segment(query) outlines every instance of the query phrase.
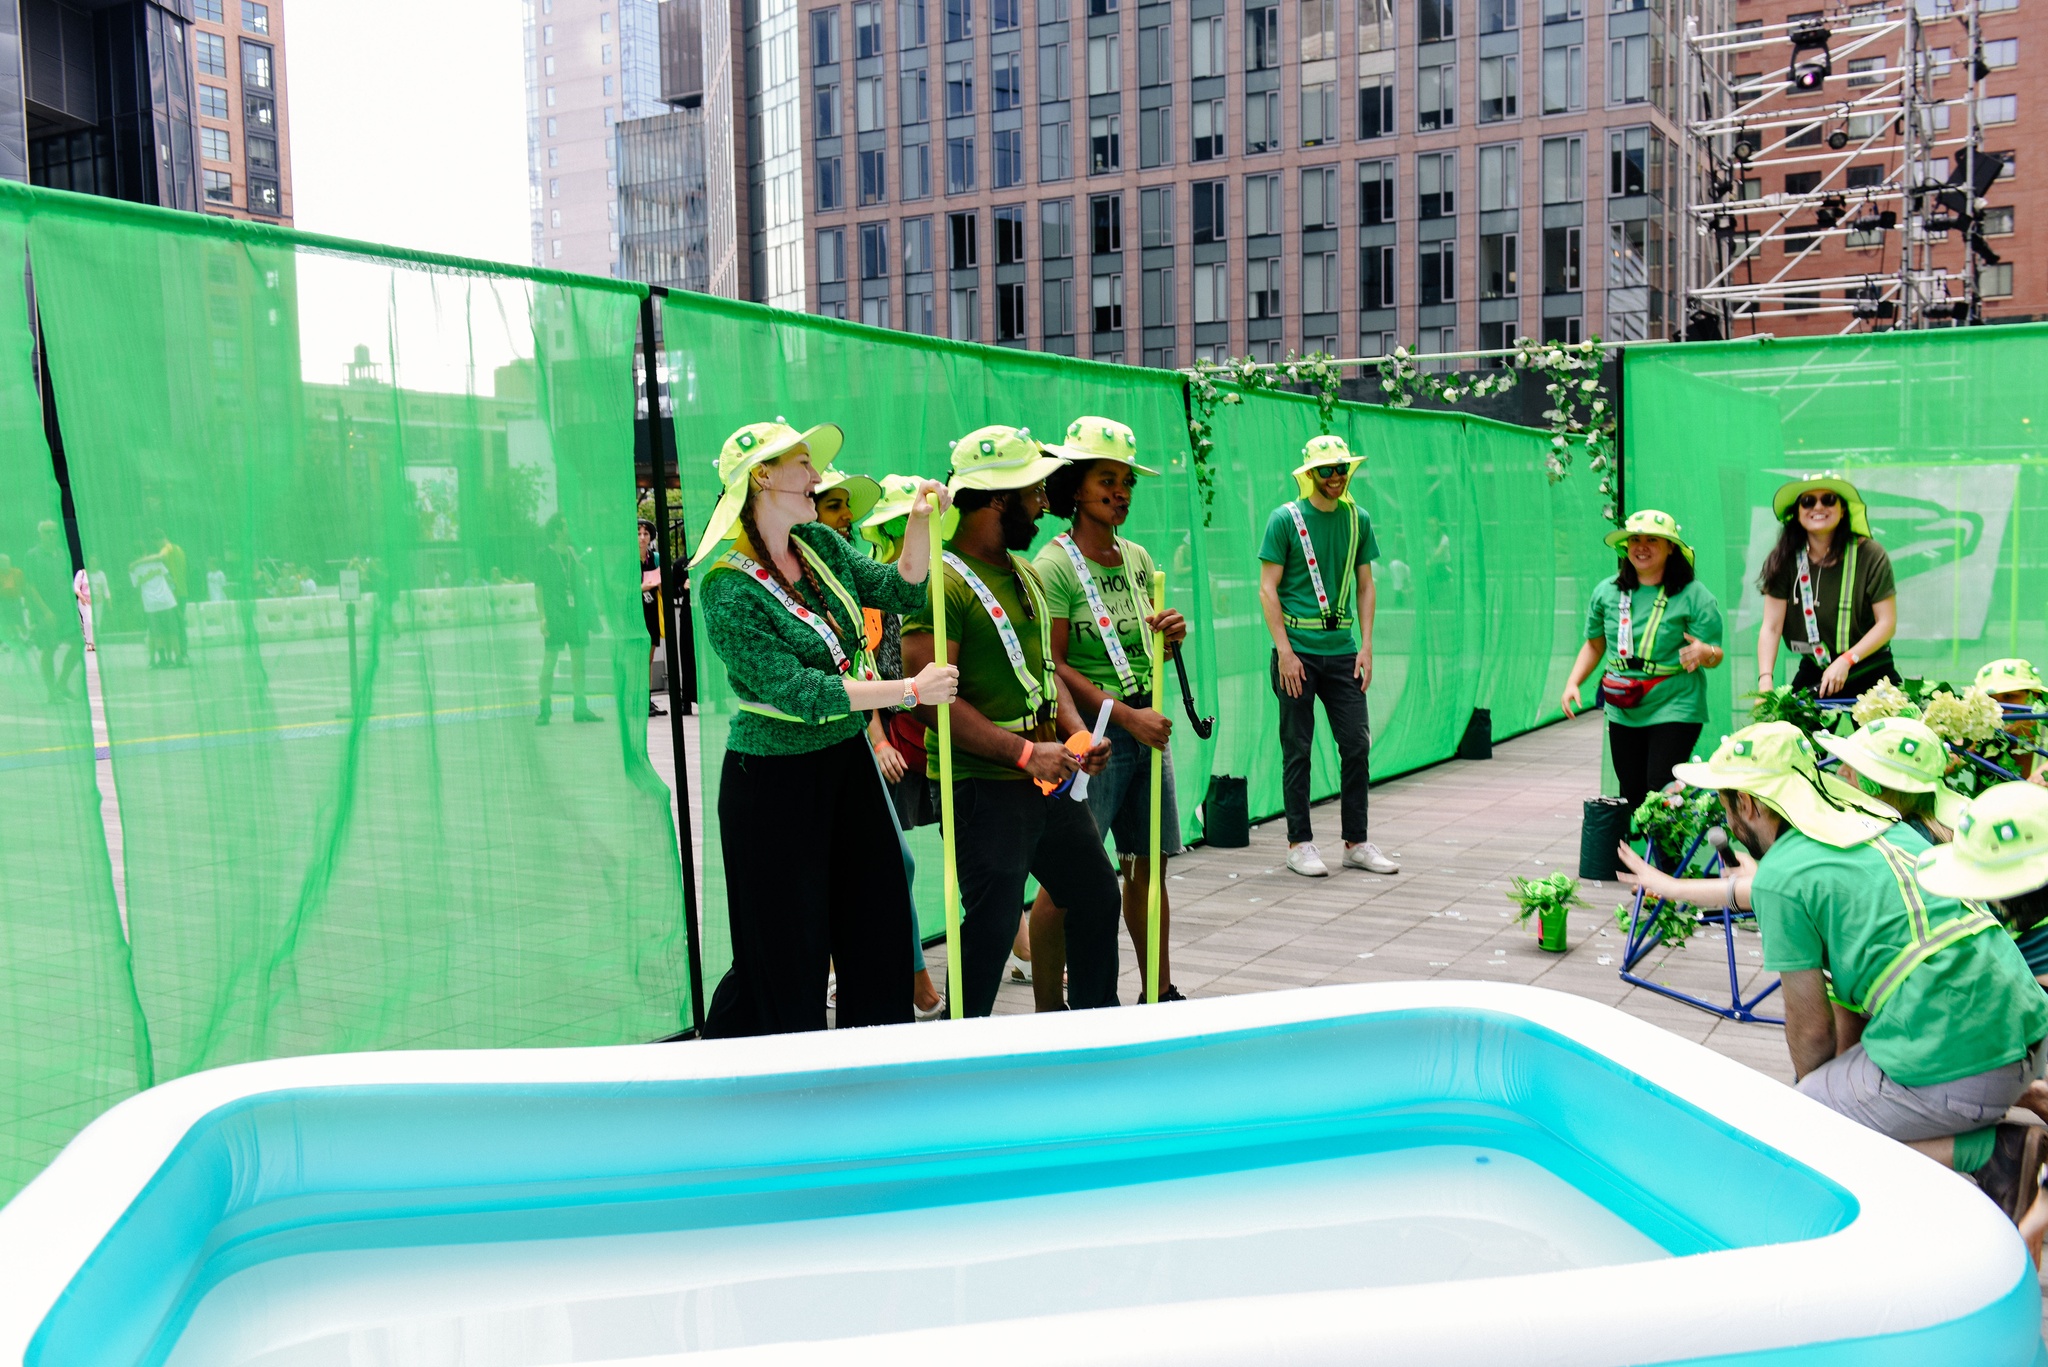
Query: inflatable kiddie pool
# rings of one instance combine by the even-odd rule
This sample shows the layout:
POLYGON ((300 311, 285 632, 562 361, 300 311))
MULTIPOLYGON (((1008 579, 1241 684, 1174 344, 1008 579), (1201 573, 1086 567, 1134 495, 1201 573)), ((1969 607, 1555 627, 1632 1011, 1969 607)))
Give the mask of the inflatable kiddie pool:
POLYGON ((2028 1366, 2042 1358, 2037 1283, 2014 1229, 1965 1181, 1728 1060, 1591 1001, 1522 987, 1452 983, 1336 987, 1133 1009, 676 1046, 327 1056, 257 1063, 186 1077, 129 1100, 94 1123, 0 1215, 0 1362, 34 1367, 655 1364, 1425 1364, 1435 1367, 1684 1363, 2028 1366))

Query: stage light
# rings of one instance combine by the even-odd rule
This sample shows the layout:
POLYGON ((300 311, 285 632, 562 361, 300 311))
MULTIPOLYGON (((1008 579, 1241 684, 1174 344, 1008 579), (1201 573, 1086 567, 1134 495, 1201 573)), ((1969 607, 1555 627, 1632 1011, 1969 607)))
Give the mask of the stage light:
POLYGON ((1788 74, 1789 88, 1795 93, 1810 93, 1820 90, 1832 72, 1831 54, 1828 47, 1830 31, 1823 25, 1812 25, 1792 32, 1790 36, 1793 48, 1791 65, 1788 74))
POLYGON ((1846 147, 1849 139, 1846 130, 1839 127, 1828 134, 1826 141, 1829 148, 1833 150, 1841 150, 1846 147))
POLYGON ((1831 194, 1824 198, 1815 210, 1816 225, 1823 230, 1832 229, 1840 222, 1847 210, 1843 195, 1831 194))
POLYGON ((1756 154, 1758 146, 1755 136, 1746 129, 1739 127, 1735 132, 1731 146, 1731 154, 1738 163, 1747 163, 1756 154))

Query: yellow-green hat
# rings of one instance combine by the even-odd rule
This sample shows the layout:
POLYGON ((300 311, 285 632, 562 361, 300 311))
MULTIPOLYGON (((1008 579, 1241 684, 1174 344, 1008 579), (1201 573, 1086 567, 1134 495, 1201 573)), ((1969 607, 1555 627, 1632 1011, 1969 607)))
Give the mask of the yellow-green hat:
POLYGON ((2019 692, 2048 693, 2048 685, 2030 662, 2019 658, 2008 658, 1994 661, 1982 667, 1975 676, 1974 685, 1988 694, 2019 692))
POLYGON ((1131 428, 1115 420, 1092 416, 1083 416, 1070 423, 1061 442, 1044 444, 1046 451, 1076 463, 1107 460, 1125 464, 1141 475, 1154 476, 1158 471, 1137 464, 1137 441, 1131 428))
POLYGON ((799 432, 779 417, 773 421, 748 424, 735 431, 724 442, 716 462, 723 493, 709 519, 699 544, 689 563, 694 565, 705 558, 718 544, 732 536, 747 495, 749 475, 755 468, 778 458, 802 444, 809 450, 814 470, 822 474, 843 447, 844 434, 837 425, 826 423, 799 432))
POLYGON ((1811 743, 1797 727, 1787 722, 1765 722, 1746 727, 1723 739, 1709 761, 1674 765, 1673 776, 1690 785, 1713 790, 1733 789, 1752 795, 1808 837, 1837 848, 1849 848, 1873 838, 1897 819, 1895 813, 1836 778, 1819 772, 1811 743))
POLYGON ((1859 491, 1843 477, 1831 471, 1802 476, 1781 486, 1773 495, 1773 514, 1781 523, 1792 518, 1799 496, 1808 491, 1830 491, 1839 496, 1845 504, 1849 528, 1855 535, 1870 536, 1870 530, 1866 506, 1859 491))
POLYGON ((811 490, 814 502, 828 492, 836 488, 843 488, 847 493, 855 525, 865 518, 882 496, 881 486, 873 479, 864 475, 829 471, 821 474, 818 484, 811 490))
POLYGON ((1067 462, 1060 456, 1047 454, 1026 428, 993 425, 980 428, 959 439, 952 448, 950 488, 996 491, 1028 488, 1039 483, 1067 462))
POLYGON ((1903 717, 1878 718, 1846 738, 1823 733, 1816 736, 1818 743, 1861 775, 1898 792, 1925 792, 1935 794, 1936 820, 1953 827, 1967 800, 1944 783, 1950 752, 1937 733, 1920 720, 1903 717))
POLYGON ((879 483, 879 499, 865 515, 860 524, 865 528, 879 528, 900 517, 907 517, 914 502, 921 481, 919 477, 910 475, 889 474, 882 477, 879 483))
POLYGON ((1683 554, 1689 565, 1694 562, 1694 551, 1683 539, 1681 526, 1668 514, 1654 510, 1641 510, 1630 515, 1623 526, 1607 534, 1603 541, 1608 547, 1619 551, 1624 550, 1627 540, 1632 536, 1641 535, 1658 537, 1672 542, 1683 554))
MULTIPOLYGON (((1365 458, 1353 453, 1343 437, 1335 434, 1324 434, 1310 439, 1303 448, 1303 463, 1293 471, 1300 497, 1307 498, 1312 494, 1316 478, 1311 472, 1318 468, 1341 464, 1349 466, 1354 474, 1365 458)), ((1345 498, 1349 499, 1348 487, 1345 498)))
POLYGON ((1917 861, 1917 878, 1923 888, 1940 896, 1975 899, 2014 898, 2048 884, 2048 790, 2030 783, 2012 782, 1992 786, 1966 805, 1957 822, 1954 842, 1927 850, 1917 861))

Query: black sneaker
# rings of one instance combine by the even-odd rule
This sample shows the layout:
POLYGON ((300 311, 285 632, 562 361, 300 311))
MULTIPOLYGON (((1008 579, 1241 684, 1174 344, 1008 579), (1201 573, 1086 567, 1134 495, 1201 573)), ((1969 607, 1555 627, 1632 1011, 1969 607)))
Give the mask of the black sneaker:
POLYGON ((1184 1001, 1188 999, 1174 986, 1170 983, 1160 994, 1159 999, 1161 1003, 1167 1002, 1184 1001))
POLYGON ((667 716, 667 711, 650 700, 648 711, 648 717, 652 717, 667 716))

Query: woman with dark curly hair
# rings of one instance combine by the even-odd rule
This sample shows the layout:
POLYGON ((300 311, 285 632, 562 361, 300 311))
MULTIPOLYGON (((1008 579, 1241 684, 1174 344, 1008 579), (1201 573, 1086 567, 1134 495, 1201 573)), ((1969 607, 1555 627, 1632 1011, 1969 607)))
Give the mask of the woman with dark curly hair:
POLYGON ((1773 688, 1780 641, 1801 658, 1790 683, 1796 689, 1815 689, 1821 697, 1857 696, 1878 681, 1896 677, 1890 643, 1897 626, 1896 586, 1888 555, 1871 535, 1865 502, 1852 484, 1827 472, 1788 482, 1774 494, 1773 511, 1783 528, 1757 580, 1765 601, 1757 649, 1758 692, 1773 688))

